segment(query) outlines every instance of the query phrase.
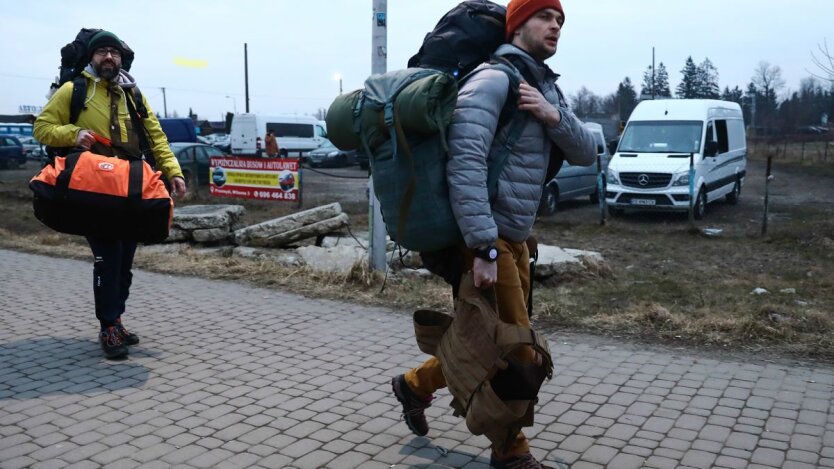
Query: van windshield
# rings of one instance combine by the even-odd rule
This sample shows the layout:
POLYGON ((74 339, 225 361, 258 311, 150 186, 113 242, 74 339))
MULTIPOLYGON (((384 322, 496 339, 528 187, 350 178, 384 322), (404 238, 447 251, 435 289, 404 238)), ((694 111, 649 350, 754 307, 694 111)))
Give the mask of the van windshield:
POLYGON ((691 153, 700 151, 703 125, 703 121, 633 121, 627 126, 617 152, 660 153, 691 153))

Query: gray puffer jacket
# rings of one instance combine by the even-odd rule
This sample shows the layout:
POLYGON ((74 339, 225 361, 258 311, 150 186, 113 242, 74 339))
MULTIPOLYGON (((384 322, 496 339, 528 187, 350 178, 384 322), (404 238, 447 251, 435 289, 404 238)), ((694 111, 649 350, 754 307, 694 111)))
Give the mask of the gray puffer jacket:
MULTIPOLYGON (((504 72, 484 67, 464 83, 460 90, 449 133, 449 161, 447 165, 447 179, 452 209, 467 246, 472 247, 494 243, 499 236, 514 242, 523 242, 529 235, 537 213, 551 153, 551 145, 557 145, 571 164, 587 166, 594 162, 596 155, 593 137, 567 107, 554 81, 559 77, 544 64, 535 60, 522 50, 510 44, 504 44, 496 51, 496 55, 517 55, 522 57, 531 73, 538 81, 546 99, 558 108, 561 114, 561 121, 556 127, 546 128, 544 124, 530 115, 519 139, 511 150, 498 181, 497 192, 491 202, 487 190, 487 166, 493 163, 500 148, 507 140, 510 123, 497 130, 499 117, 508 95, 509 79, 504 72)), ((519 120, 526 113, 518 112, 514 118, 519 120)))

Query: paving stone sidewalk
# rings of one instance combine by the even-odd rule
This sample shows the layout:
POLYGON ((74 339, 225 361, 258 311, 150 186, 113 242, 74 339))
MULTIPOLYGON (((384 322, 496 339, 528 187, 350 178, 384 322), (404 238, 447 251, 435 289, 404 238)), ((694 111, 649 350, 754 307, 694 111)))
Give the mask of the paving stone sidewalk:
MULTIPOLYGON (((126 361, 112 362, 101 358, 92 304, 91 263, 0 251, 0 468, 194 467, 199 468, 480 468, 488 466, 488 440, 468 434, 464 423, 450 414, 448 393, 441 393, 430 411, 430 439, 412 436, 400 419, 398 405, 390 393, 390 378, 424 359, 415 346, 409 313, 315 299, 245 285, 136 271, 124 323, 143 337, 126 361)), ((724 361, 697 354, 562 334, 550 337, 557 375, 542 388, 536 426, 527 430, 535 456, 545 460, 559 457, 572 463, 572 468, 834 468, 833 367, 724 361)))

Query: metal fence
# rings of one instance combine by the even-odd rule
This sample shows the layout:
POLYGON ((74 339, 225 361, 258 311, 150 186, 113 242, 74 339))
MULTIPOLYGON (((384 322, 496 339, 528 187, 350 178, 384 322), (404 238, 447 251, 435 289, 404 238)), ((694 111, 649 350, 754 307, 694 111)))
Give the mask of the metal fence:
POLYGON ((764 160, 771 156, 774 160, 785 162, 812 163, 834 163, 834 135, 825 134, 823 135, 790 135, 759 137, 749 137, 748 142, 748 150, 751 158, 764 160))

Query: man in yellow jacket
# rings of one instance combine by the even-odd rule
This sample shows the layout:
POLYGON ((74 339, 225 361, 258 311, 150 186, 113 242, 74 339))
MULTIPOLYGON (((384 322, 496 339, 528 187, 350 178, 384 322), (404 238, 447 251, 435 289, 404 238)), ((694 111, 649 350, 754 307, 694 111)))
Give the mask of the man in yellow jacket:
MULTIPOLYGON (((66 83, 57 90, 46 105, 34 124, 34 135, 38 140, 51 147, 78 148, 110 156, 125 158, 143 156, 142 136, 153 155, 147 155, 171 182, 173 195, 178 196, 186 193, 186 184, 178 162, 171 151, 166 137, 144 97, 141 103, 148 112, 146 117, 131 117, 129 107, 136 109, 135 80, 122 68, 123 44, 115 34, 101 30, 90 38, 88 48, 90 62, 83 72, 87 85, 82 109, 75 122, 71 122, 70 109, 74 85, 72 81, 66 83), (106 146, 96 141, 95 135, 109 139, 113 145, 106 146)), ((139 337, 126 329, 121 321, 132 280, 132 263, 137 245, 135 241, 86 237, 94 256, 94 285, 95 311, 101 326, 99 339, 106 358, 122 358, 128 354, 128 346, 139 343, 139 337)))

